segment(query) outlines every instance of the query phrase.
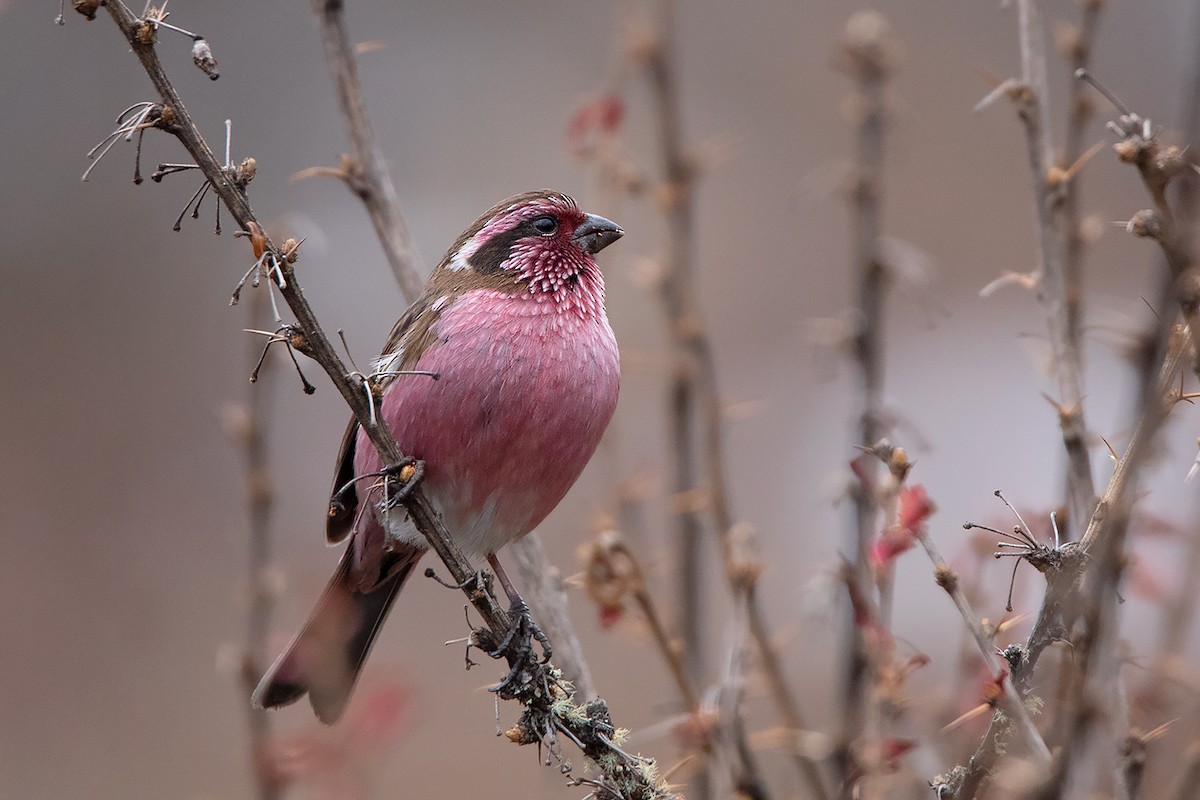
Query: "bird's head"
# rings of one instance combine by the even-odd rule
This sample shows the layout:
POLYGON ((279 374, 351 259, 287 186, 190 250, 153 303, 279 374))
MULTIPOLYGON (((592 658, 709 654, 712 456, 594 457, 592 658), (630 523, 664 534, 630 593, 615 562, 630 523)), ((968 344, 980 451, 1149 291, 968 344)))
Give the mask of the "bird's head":
POLYGON ((623 229, 607 219, 581 211, 573 199, 559 192, 542 190, 515 196, 499 203, 483 215, 463 233, 442 258, 437 270, 445 276, 463 284, 520 292, 553 294, 568 293, 589 283, 602 284, 593 255, 623 235, 623 229))

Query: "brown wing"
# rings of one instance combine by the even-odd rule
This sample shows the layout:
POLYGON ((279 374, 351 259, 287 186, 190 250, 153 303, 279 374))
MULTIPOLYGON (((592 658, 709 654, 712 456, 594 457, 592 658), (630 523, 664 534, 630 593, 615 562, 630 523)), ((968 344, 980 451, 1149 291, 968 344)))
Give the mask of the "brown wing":
MULTIPOLYGON (((343 541, 352 531, 359 504, 356 486, 353 482, 355 451, 359 427, 356 419, 352 417, 346 429, 339 449, 326 526, 327 540, 331 545, 343 541)), ((431 326, 441 309, 436 312, 431 310, 434 297, 428 291, 410 306, 393 327, 382 351, 383 355, 394 353, 404 344, 404 352, 397 369, 410 369, 431 342, 431 326)))

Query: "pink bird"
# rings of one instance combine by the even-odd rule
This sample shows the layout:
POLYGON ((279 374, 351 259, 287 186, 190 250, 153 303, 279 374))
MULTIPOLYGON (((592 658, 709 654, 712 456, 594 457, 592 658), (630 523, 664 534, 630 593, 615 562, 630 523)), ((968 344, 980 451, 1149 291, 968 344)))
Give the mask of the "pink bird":
MULTIPOLYGON (((604 309, 604 281, 593 255, 624 234, 612 221, 582 212, 569 196, 545 190, 514 196, 490 209, 458 238, 431 273, 423 293, 394 326, 375 369, 388 380, 378 411, 404 453, 426 462, 422 488, 459 546, 471 557, 485 556, 514 600, 519 599, 495 557, 496 551, 530 532, 559 503, 591 457, 614 412, 619 390, 619 352, 604 309)), ((332 724, 342 715, 369 650, 396 595, 428 547, 400 506, 388 507, 378 475, 385 465, 353 419, 342 442, 327 525, 329 543, 351 539, 334 575, 307 623, 262 679, 252 698, 257 707, 287 706, 307 693, 318 718, 332 724)))

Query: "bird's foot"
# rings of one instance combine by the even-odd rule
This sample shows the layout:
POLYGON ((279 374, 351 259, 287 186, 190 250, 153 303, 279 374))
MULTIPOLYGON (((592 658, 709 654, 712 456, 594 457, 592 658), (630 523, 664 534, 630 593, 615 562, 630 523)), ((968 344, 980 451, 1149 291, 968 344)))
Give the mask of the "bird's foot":
MULTIPOLYGON (((481 629, 475 631, 476 644, 494 659, 504 658, 510 665, 510 670, 505 676, 491 691, 506 699, 517 697, 529 690, 540 675, 543 683, 546 679, 534 651, 534 641, 541 646, 543 657, 540 664, 546 664, 552 656, 552 651, 547 637, 533 620, 528 605, 519 597, 513 601, 509 611, 510 629, 497 643, 489 631, 481 629)), ((550 688, 542 687, 548 694, 550 688)))

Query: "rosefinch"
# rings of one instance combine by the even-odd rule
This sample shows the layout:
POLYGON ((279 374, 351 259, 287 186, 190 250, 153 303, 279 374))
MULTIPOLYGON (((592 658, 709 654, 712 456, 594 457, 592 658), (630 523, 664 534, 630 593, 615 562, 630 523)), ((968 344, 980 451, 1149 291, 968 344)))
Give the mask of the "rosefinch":
MULTIPOLYGON (((589 460, 614 412, 619 390, 619 353, 604 310, 604 281, 592 255, 624 234, 608 219, 583 213, 572 199, 558 192, 536 191, 505 200, 484 214, 457 239, 430 275, 423 293, 394 326, 375 369, 388 380, 377 410, 405 453, 426 462, 422 488, 460 547, 471 557, 487 556, 507 590, 511 587, 494 557, 496 550, 530 532, 557 505, 589 460)), ((263 678, 252 698, 261 708, 287 705, 307 693, 318 718, 329 724, 341 717, 370 647, 398 591, 428 547, 399 506, 388 506, 379 473, 385 467, 374 447, 352 419, 341 447, 327 525, 329 543, 351 539, 334 575, 307 623, 263 678)))

